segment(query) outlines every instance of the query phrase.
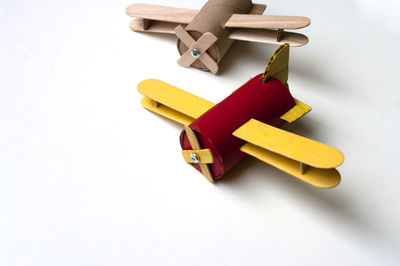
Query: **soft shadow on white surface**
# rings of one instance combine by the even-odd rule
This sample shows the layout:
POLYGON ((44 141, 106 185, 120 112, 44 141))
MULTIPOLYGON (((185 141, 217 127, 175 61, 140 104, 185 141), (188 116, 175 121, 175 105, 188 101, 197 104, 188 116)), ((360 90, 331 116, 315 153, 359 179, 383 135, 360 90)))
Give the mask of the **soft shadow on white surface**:
MULTIPOLYGON (((257 198, 253 193, 262 193, 263 190, 267 195, 270 190, 279 187, 279 190, 283 190, 285 195, 290 195, 296 198, 300 205, 308 205, 314 212, 323 213, 326 218, 321 218, 321 222, 326 223, 326 226, 335 227, 335 223, 340 223, 347 231, 352 232, 361 240, 366 241, 373 239, 379 240, 383 242, 388 241, 395 241, 388 234, 386 229, 381 227, 369 218, 369 214, 363 213, 355 208, 354 200, 357 201, 357 197, 347 194, 346 191, 341 192, 340 187, 346 184, 346 181, 338 187, 329 191, 311 186, 281 171, 249 157, 243 160, 240 164, 236 166, 221 180, 216 185, 224 191, 235 195, 236 197, 255 205, 259 208, 263 208, 261 201, 257 203, 257 198), (257 189, 254 187, 257 183, 257 189)), ((351 176, 345 176, 346 179, 351 179, 351 176)))

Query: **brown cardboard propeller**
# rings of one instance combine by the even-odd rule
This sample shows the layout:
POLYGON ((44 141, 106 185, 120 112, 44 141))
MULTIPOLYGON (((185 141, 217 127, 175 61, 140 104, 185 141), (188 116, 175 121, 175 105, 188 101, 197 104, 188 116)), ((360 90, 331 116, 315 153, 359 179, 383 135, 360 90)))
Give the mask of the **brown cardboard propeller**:
POLYGON ((179 50, 181 54, 178 64, 185 67, 188 67, 192 65, 198 60, 197 68, 205 69, 206 68, 214 74, 218 72, 218 65, 215 58, 211 57, 206 51, 219 39, 216 36, 209 32, 204 33, 198 40, 193 39, 193 37, 179 25, 175 30, 177 37, 179 38, 178 43, 179 50))
POLYGON ((219 64, 234 40, 239 40, 277 44, 288 43, 293 46, 300 46, 308 43, 308 38, 302 34, 284 31, 288 29, 298 29, 310 25, 310 18, 294 16, 270 16, 260 15, 265 11, 266 5, 254 4, 249 0, 210 0, 199 10, 159 6, 144 4, 135 4, 128 7, 125 13, 135 18, 130 24, 130 28, 135 31, 176 34, 178 38, 177 46, 181 56, 178 61, 181 66, 192 67, 217 73, 219 64))

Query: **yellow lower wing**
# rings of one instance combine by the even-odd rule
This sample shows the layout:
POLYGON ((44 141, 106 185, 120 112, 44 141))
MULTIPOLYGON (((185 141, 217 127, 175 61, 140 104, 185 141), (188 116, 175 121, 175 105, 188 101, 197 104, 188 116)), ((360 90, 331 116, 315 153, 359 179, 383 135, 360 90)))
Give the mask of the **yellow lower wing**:
POLYGON ((193 118, 162 104, 160 104, 149 98, 145 96, 145 97, 142 98, 141 103, 143 107, 151 111, 169 119, 179 123, 183 125, 188 125, 192 123, 194 119, 195 118, 193 118))
POLYGON ((334 168, 328 169, 324 169, 309 167, 306 172, 302 175, 301 169, 298 162, 288 158, 269 151, 252 144, 246 143, 241 147, 241 151, 252 156, 285 172, 305 182, 317 187, 324 188, 331 188, 336 186, 340 183, 341 179, 339 172, 334 168))

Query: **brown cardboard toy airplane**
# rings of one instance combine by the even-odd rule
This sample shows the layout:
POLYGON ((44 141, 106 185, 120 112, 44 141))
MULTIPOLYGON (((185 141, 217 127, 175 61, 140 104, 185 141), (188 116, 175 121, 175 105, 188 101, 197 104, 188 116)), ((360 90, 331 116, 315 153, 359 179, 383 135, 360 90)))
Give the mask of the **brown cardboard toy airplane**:
POLYGON ((308 38, 302 34, 284 31, 288 29, 298 29, 310 25, 310 19, 306 17, 294 16, 261 16, 267 5, 253 4, 251 0, 209 0, 201 10, 197 10, 144 4, 134 4, 127 7, 126 11, 127 15, 135 18, 129 25, 133 31, 176 34, 178 38, 177 46, 181 56, 178 61, 179 65, 186 67, 193 67, 204 70, 208 70, 215 74, 218 70, 218 65, 234 40, 239 40, 266 43, 279 44, 288 43, 293 46, 300 46, 308 43, 308 38))

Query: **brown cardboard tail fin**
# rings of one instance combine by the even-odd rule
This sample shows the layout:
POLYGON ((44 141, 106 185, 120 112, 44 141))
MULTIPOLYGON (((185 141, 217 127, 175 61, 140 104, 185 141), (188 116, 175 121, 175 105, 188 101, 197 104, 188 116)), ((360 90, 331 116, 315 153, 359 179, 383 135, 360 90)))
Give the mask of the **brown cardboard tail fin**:
POLYGON ((265 70, 264 73, 263 77, 261 79, 262 84, 266 81, 271 78, 276 78, 280 80, 286 87, 288 87, 287 83, 288 79, 289 61, 289 49, 290 45, 286 43, 282 45, 274 52, 274 53, 269 60, 265 70))

